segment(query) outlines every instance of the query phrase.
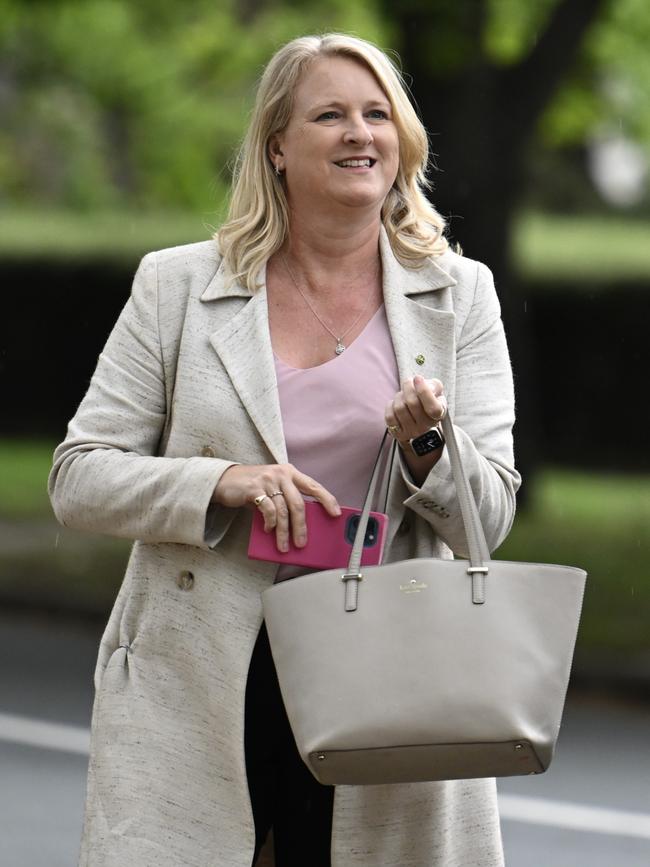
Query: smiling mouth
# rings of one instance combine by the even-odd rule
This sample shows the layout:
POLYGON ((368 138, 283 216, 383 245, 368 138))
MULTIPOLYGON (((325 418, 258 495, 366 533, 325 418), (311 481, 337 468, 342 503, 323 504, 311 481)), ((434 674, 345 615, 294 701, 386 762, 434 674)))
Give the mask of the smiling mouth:
POLYGON ((364 167, 371 168, 376 162, 376 160, 371 158, 362 158, 360 159, 348 159, 335 162, 337 166, 345 168, 355 168, 364 167))

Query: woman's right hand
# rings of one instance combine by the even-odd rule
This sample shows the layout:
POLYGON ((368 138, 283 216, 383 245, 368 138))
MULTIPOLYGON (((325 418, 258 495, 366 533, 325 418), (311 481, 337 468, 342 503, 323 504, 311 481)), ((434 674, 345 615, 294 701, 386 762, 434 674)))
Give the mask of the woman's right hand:
POLYGON ((342 513, 334 496, 315 480, 299 471, 292 464, 252 465, 238 464, 230 467, 223 473, 212 495, 212 501, 227 507, 237 508, 246 505, 257 507, 263 514, 265 531, 270 532, 275 528, 278 551, 288 552, 290 534, 295 547, 304 547, 307 541, 307 530, 303 494, 319 501, 330 515, 336 517, 342 513))

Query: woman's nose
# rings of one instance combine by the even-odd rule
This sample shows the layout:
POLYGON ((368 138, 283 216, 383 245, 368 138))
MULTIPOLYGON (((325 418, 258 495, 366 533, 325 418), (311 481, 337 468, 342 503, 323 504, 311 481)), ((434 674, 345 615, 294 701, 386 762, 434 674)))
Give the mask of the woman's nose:
POLYGON ((351 118, 348 126, 344 134, 344 142, 351 143, 369 145, 373 140, 373 136, 370 128, 361 116, 356 118, 351 118))

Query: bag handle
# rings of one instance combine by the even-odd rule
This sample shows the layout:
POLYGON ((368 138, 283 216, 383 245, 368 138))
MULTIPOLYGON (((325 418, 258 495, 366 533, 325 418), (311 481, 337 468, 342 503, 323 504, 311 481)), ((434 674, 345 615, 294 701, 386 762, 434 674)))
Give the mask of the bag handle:
MULTIPOLYGON (((453 424, 448 411, 442 420, 441 425, 448 451, 452 475, 459 499, 462 521, 469 553, 469 566, 467 570, 472 579, 472 600, 474 604, 482 604, 485 600, 485 576, 489 570, 490 555, 475 500, 463 466, 453 424)), ((371 505, 378 481, 381 457, 389 431, 385 431, 374 465, 349 560, 347 570, 342 577, 345 584, 345 611, 355 611, 357 607, 359 581, 363 578, 360 568, 362 554, 371 505)), ((394 441, 393 448, 398 445, 394 441)))

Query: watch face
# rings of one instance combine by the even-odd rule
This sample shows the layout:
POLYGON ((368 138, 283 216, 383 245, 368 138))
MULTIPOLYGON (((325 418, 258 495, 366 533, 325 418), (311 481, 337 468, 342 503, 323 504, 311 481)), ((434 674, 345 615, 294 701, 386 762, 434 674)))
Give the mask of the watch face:
POLYGON ((441 447, 444 441, 436 428, 434 428, 421 435, 411 440, 411 446, 416 455, 421 456, 428 454, 428 453, 441 447))

